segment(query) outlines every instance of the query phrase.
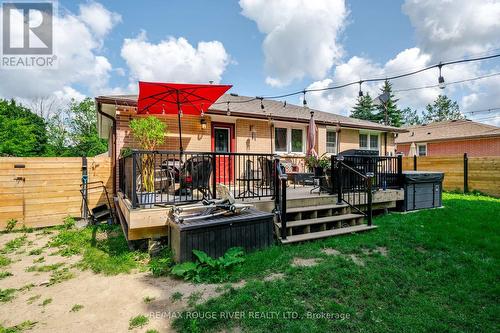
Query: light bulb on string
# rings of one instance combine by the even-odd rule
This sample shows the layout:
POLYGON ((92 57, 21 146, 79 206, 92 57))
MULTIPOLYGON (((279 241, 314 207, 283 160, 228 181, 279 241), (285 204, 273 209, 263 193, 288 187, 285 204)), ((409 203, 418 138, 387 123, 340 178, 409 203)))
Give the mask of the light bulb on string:
POLYGON ((283 103, 283 108, 286 108, 287 104, 287 103, 286 99, 283 103))
POLYGON ((439 75, 438 82, 438 86, 440 89, 444 89, 446 85, 445 82, 444 77, 443 77, 441 72, 442 68, 442 66, 440 63, 438 67, 439 69, 439 75))
POLYGON ((230 116, 231 114, 229 105, 230 103, 228 100, 227 105, 227 113, 226 111, 227 116, 230 116))
POLYGON ((263 110, 264 112, 265 107, 263 103, 263 99, 261 96, 260 100, 261 104, 260 103, 261 110, 263 110))
POLYGON ((179 116, 182 117, 183 117, 183 111, 181 107, 179 105, 179 116))
POLYGON ((303 92, 303 107, 306 108, 307 108, 306 93, 305 89, 303 92))
POLYGON ((203 118, 205 114, 204 111, 204 107, 203 109, 204 105, 202 102, 201 107, 201 114, 200 114, 202 118, 203 118))
POLYGON ((359 97, 363 97, 363 92, 361 88, 361 86, 363 82, 364 81, 359 81, 359 91, 358 95, 359 97))

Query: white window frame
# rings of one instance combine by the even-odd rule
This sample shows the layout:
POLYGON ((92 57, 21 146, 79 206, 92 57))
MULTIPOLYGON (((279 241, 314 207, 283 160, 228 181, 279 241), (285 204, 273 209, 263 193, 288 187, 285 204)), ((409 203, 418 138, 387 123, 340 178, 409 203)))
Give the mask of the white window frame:
POLYGON ((275 153, 279 155, 291 154, 300 155, 304 155, 306 148, 306 132, 307 128, 304 126, 296 125, 281 123, 278 122, 274 124, 273 141, 272 143, 274 148, 275 153), (276 138, 276 128, 282 128, 286 129, 287 133, 286 150, 276 150, 275 142, 276 138), (302 152, 292 152, 292 144, 291 137, 292 129, 302 130, 302 152))
POLYGON ((338 140, 338 133, 336 129, 330 128, 327 127, 325 134, 325 152, 328 154, 332 155, 336 155, 337 154, 338 140), (328 132, 332 132, 335 133, 335 144, 333 148, 334 152, 329 152, 328 149, 328 132))
POLYGON ((417 146, 416 148, 417 152, 417 156, 427 156, 428 151, 427 150, 427 143, 420 143, 415 146, 417 146), (422 146, 426 147, 425 148, 425 155, 420 155, 420 150, 418 149, 422 146))
POLYGON ((380 139, 380 132, 360 131, 359 130, 358 139, 358 145, 360 150, 367 150, 376 151, 380 153, 380 148, 381 144, 380 139), (359 137, 359 135, 363 135, 367 135, 367 147, 361 147, 359 137), (377 138, 377 149, 372 149, 371 144, 371 136, 376 136, 377 138))

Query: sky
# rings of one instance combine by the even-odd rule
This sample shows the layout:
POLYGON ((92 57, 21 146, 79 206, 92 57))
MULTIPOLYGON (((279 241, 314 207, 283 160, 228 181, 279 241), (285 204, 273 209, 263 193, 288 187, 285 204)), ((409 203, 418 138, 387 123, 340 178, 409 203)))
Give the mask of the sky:
MULTIPOLYGON (((217 0, 77 1, 59 0, 54 39, 59 65, 57 70, 0 70, 0 97, 27 100, 49 96, 65 99, 102 95, 137 93, 137 80, 171 82, 221 83, 234 85, 230 92, 250 96, 269 96, 310 88, 320 88, 375 77, 384 77, 417 69, 444 61, 500 53, 500 0, 380 0, 374 1, 352 0, 217 0)), ((458 102, 462 111, 471 119, 500 126, 500 111, 469 113, 473 111, 500 107, 500 74, 483 79, 449 85, 444 89, 434 88, 409 91, 398 90, 437 84, 438 69, 391 81, 400 108, 410 107, 420 112, 440 94, 445 94, 458 102)), ((308 105, 324 111, 347 115, 358 97, 358 85, 344 89, 306 94, 308 105)), ((445 82, 451 82, 500 73, 500 57, 492 60, 443 67, 445 82)), ((363 84, 361 89, 373 97, 378 95, 381 83, 363 84)), ((300 103, 299 96, 288 97, 288 103, 300 103)))

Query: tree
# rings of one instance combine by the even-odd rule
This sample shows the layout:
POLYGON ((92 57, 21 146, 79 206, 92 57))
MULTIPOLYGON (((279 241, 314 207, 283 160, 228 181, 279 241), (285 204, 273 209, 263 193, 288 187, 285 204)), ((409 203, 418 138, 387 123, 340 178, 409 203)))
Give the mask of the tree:
POLYGON ((87 98, 80 102, 72 101, 69 106, 70 115, 69 128, 69 138, 72 144, 70 148, 70 152, 72 156, 94 156, 106 152, 108 148, 106 140, 100 138, 97 132, 97 118, 94 101, 89 98, 87 98))
POLYGON ((356 104, 351 112, 351 113, 350 117, 364 120, 373 121, 375 120, 375 116, 373 112, 374 112, 375 108, 373 104, 373 100, 367 93, 366 95, 358 97, 357 103, 356 104))
POLYGON ((9 101, 5 100, 0 100, 0 155, 13 156, 40 156, 45 153, 47 141, 47 133, 45 120, 31 112, 30 110, 18 104, 13 100, 9 101))
POLYGON ((449 120, 464 119, 464 116, 460 112, 458 104, 456 101, 453 101, 444 95, 439 95, 432 105, 428 104, 425 111, 423 115, 424 120, 426 123, 444 121, 449 120))
POLYGON ((417 110, 413 110, 409 106, 401 111, 402 121, 403 125, 409 126, 414 125, 419 125, 423 124, 423 118, 418 115, 417 110))
POLYGON ((383 86, 381 89, 381 94, 387 93, 389 97, 387 101, 381 105, 377 105, 376 108, 378 111, 375 115, 374 120, 380 123, 391 126, 400 127, 402 124, 402 118, 401 113, 396 104, 398 100, 395 97, 392 92, 392 84, 386 79, 383 86), (387 112, 387 123, 385 118, 387 112))

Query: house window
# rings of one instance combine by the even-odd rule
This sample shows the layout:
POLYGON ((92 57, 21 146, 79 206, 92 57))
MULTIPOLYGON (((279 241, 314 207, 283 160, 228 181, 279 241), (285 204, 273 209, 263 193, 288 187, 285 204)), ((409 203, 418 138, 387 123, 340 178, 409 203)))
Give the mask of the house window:
POLYGON ((360 133, 359 136, 359 145, 360 149, 369 150, 379 151, 379 136, 378 134, 374 134, 360 133))
POLYGON ((287 129, 285 128, 280 128, 276 127, 275 130, 275 151, 278 152, 287 152, 287 129))
POLYGON ((291 132, 291 151, 295 153, 302 153, 303 151, 303 130, 301 129, 292 129, 291 132))
POLYGON ((331 130, 327 130, 326 135, 326 151, 327 153, 336 154, 336 132, 331 130))
POLYGON ((276 127, 274 132, 275 136, 274 143, 275 141, 275 152, 280 153, 304 153, 305 147, 305 130, 301 128, 283 127, 276 127))
POLYGON ((426 144, 420 144, 416 147, 418 147, 418 156, 427 156, 427 148, 426 144))

